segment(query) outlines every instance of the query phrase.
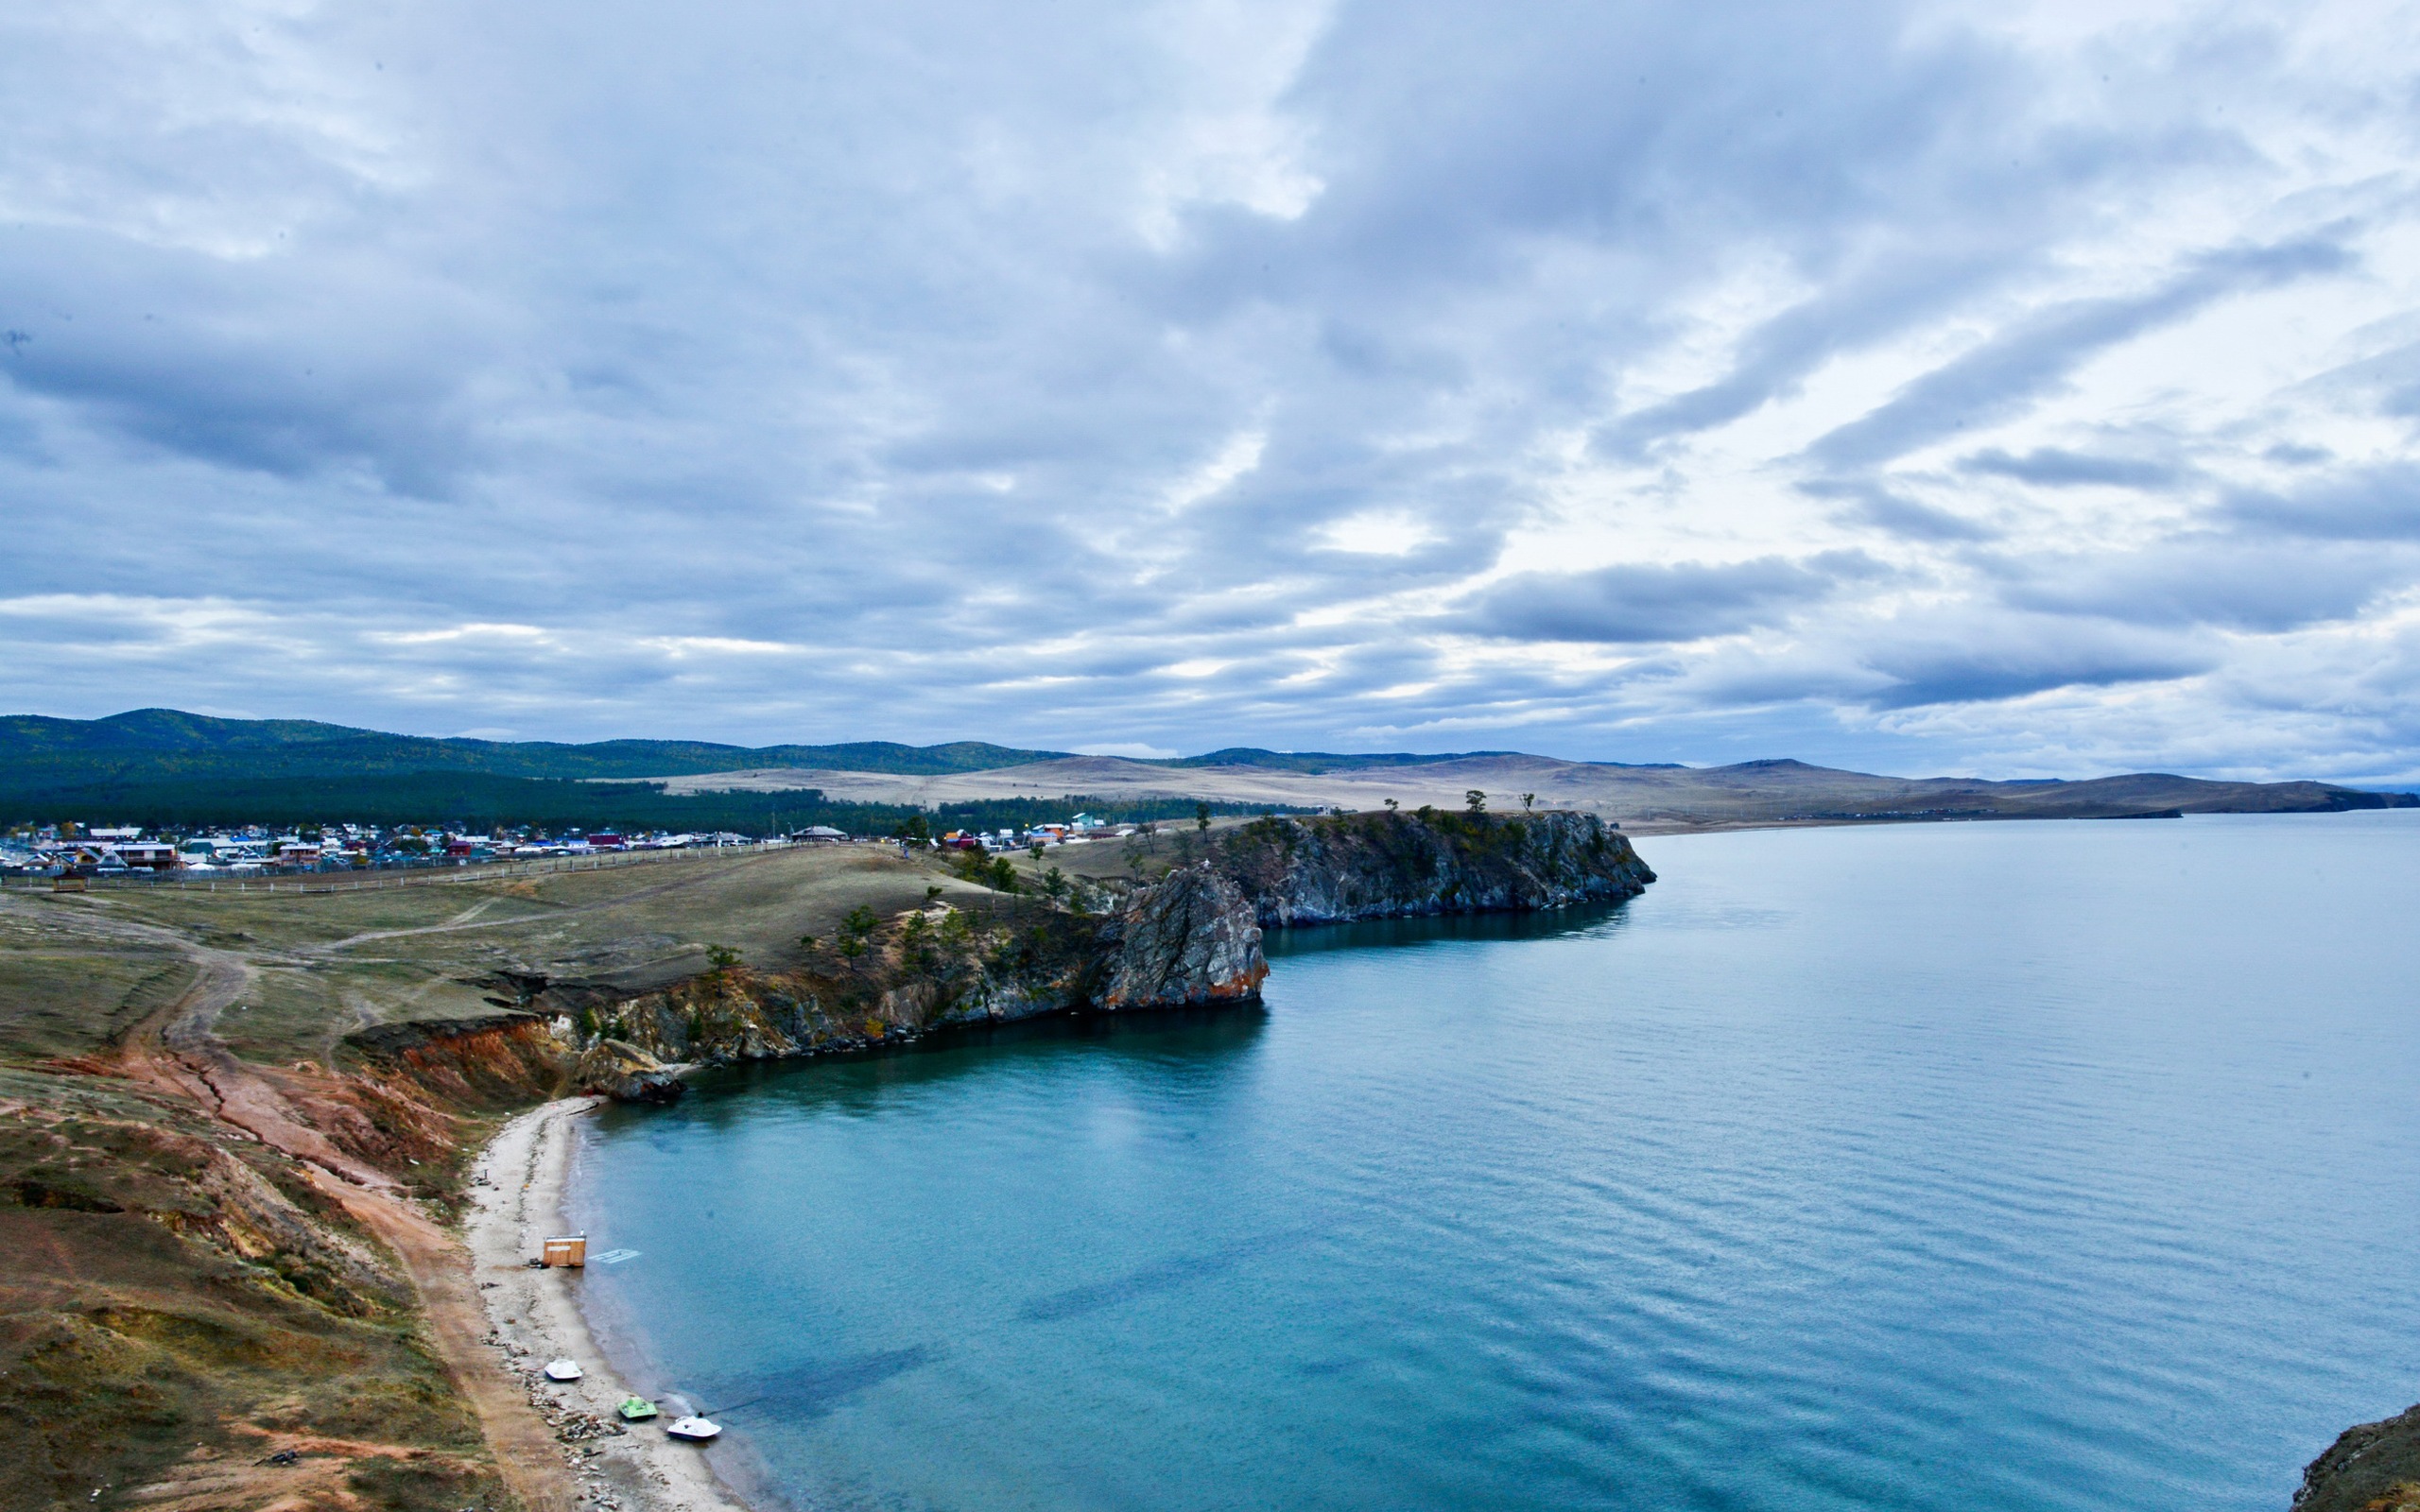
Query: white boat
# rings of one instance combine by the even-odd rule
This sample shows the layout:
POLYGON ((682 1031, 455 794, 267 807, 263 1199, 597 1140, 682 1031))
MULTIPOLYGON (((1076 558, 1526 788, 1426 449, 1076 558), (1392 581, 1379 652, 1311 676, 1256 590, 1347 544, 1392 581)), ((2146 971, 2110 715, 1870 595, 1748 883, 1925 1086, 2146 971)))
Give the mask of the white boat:
POLYGON ((696 1442, 707 1442, 717 1436, 722 1431, 719 1426, 701 1417, 686 1416, 673 1421, 666 1430, 667 1436, 696 1442))
POLYGON ((544 1366, 544 1372, 549 1380, 562 1383, 574 1382, 582 1379, 582 1372, 579 1366, 569 1358, 553 1360, 544 1366))

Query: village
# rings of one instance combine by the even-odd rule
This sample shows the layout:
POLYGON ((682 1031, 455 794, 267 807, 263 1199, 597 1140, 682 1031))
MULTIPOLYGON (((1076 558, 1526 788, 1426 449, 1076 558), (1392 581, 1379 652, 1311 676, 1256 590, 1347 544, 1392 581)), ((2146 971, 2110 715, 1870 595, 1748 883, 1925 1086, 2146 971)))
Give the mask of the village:
POLYGON ((1127 837, 1150 825, 1117 824, 1080 812, 1066 820, 980 833, 958 829, 931 838, 928 826, 912 820, 887 835, 855 834, 826 825, 767 836, 728 832, 690 833, 570 829, 553 832, 531 826, 480 833, 436 824, 384 827, 341 822, 280 830, 260 824, 198 833, 141 826, 65 823, 25 827, 0 838, 0 878, 63 881, 193 879, 472 867, 493 863, 672 851, 750 850, 802 845, 894 843, 902 847, 997 854, 1127 837))

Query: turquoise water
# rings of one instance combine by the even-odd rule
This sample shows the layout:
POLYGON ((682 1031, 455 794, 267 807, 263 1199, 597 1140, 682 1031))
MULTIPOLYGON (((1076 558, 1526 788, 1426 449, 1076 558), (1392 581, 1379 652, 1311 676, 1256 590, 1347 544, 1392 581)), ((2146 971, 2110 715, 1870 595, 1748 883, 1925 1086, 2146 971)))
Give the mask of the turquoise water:
POLYGON ((2282 1509, 2303 1464, 2344 1426, 2420 1400, 2419 813, 2324 816, 1768 832, 1641 841, 1663 881, 1628 905, 1543 919, 1341 928, 1279 938, 1265 1009, 1023 1027, 915 1054, 726 1075, 673 1109, 604 1114, 581 1158, 579 1206, 600 1249, 640 1253, 585 1272, 589 1301, 652 1389, 686 1388, 735 1431, 717 1462, 800 1507, 969 1508, 2282 1509))

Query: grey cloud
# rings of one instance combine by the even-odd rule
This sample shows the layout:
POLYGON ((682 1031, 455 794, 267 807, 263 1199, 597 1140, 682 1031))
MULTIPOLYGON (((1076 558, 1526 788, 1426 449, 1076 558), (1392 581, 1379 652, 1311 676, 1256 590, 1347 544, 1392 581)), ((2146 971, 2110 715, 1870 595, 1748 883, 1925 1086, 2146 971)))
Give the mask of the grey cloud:
POLYGON ((1852 523, 1871 526, 1907 540, 1943 544, 1997 540, 2002 531, 1963 516, 1910 499, 1893 490, 1868 480, 1816 479, 1798 484, 1799 491, 1812 497, 1840 499, 1849 503, 1843 518, 1852 523))
POLYGON ((1620 565, 1575 575, 1523 574, 1505 579, 1484 593, 1459 623, 1478 633, 1512 639, 1619 644, 1683 641, 1731 633, 1773 622, 1846 586, 1886 576, 1886 568, 1862 553, 1839 551, 1802 560, 1772 557, 1733 564, 1620 565))
POLYGON ((2365 359, 2337 368, 2309 380, 2302 387, 2335 403, 2354 402, 2379 413, 2406 419, 2420 417, 2420 342, 2408 342, 2365 359))
MULTIPOLYGON (((394 301, 362 301, 342 270, 315 269, 300 276, 184 252, 130 246, 121 239, 21 227, 0 233, 0 323, 17 335, 0 360, 0 376, 26 392, 74 403, 146 443, 211 463, 290 474, 352 464, 366 465, 398 492, 442 494, 475 459, 475 428, 459 379, 486 344, 472 301, 452 291, 396 287, 394 301)), ((379 276, 399 286, 421 282, 406 270, 389 267, 379 276)))
POLYGON ((2095 557, 2049 556, 2030 558, 2012 565, 2003 598, 2020 608, 2073 615, 2092 615, 2136 625, 2185 627, 2204 625, 2255 633, 2274 633, 2355 614, 2381 592, 2420 577, 2420 557, 2355 547, 2304 544, 2290 546, 2256 538, 2206 536, 2166 541, 2143 552, 2095 557))
POLYGON ((2401 462, 2344 472, 2314 481, 2309 487, 2289 493, 2239 490, 2225 501, 2224 513, 2246 527, 2322 540, 2374 541, 2420 541, 2420 465, 2401 462))
POLYGON ((1914 640, 1870 655, 1865 664, 1890 680, 1887 686, 1867 696, 1866 701, 1885 710, 2009 699, 2063 688, 2168 680, 2204 673, 2218 662, 2210 649, 2161 639, 2100 635, 2051 621, 1981 626, 1965 644, 1953 638, 1914 640))
POLYGON ((2048 447, 2014 455, 2001 449, 1988 449, 1961 459, 1958 465, 1962 472, 2002 476, 2048 487, 2099 485, 2157 490, 2173 484, 2186 474, 2172 463, 2090 454, 2048 447))
POLYGON ((2072 301, 2050 308, 1914 381, 1877 409, 1820 438, 1807 449, 1810 458, 1829 468, 1843 469, 1881 463, 1944 438, 2019 412, 2098 352, 2188 316, 2226 297, 2348 268, 2352 255, 2333 237, 2306 237, 2273 245, 2238 248, 2206 255, 2148 294, 2131 297, 2072 301))

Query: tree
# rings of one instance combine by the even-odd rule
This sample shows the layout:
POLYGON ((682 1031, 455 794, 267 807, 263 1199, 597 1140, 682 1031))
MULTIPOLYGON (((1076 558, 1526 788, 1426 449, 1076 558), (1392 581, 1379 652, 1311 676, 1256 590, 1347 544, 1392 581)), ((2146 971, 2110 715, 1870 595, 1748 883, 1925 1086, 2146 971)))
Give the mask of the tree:
POLYGON ((918 843, 927 842, 930 837, 930 829, 926 816, 919 813, 910 816, 897 825, 892 833, 893 838, 918 843))
POLYGON ((1045 893, 1054 900, 1063 899, 1069 891, 1070 884, 1061 868, 1054 866, 1046 870, 1042 879, 1042 886, 1045 893))
POLYGON ((1005 855, 993 858, 990 867, 989 885, 995 891, 1014 894, 1019 890, 1017 875, 1012 865, 1005 855))
POLYGON ((1028 847, 1029 852, 1034 861, 1038 863, 1043 859, 1046 848, 1043 840, 1035 839, 1028 847))
POLYGON ((741 963, 741 954, 736 950, 719 943, 707 946, 706 954, 712 971, 717 975, 741 963))
POLYGON ((1384 806, 1392 814, 1399 812, 1399 801, 1391 797, 1384 799, 1384 806))
POLYGON ((845 957, 855 959, 867 953, 869 937, 878 925, 878 917, 866 905, 858 904, 842 920, 843 937, 838 948, 845 957))
POLYGON ((1484 791, 1477 789, 1466 790, 1466 804, 1469 813, 1474 816, 1483 815, 1485 811, 1486 798, 1484 791))
POLYGON ((1198 832, 1205 834, 1211 825, 1212 815, 1210 805, 1205 801, 1197 801, 1195 808, 1195 821, 1198 832))
POLYGON ((1532 793, 1522 793, 1521 799, 1525 813, 1532 811, 1536 795, 1532 793))
POLYGON ((917 912, 908 915, 902 927, 900 937, 903 955, 921 967, 929 968, 934 962, 934 954, 930 942, 930 925, 925 913, 917 912))

